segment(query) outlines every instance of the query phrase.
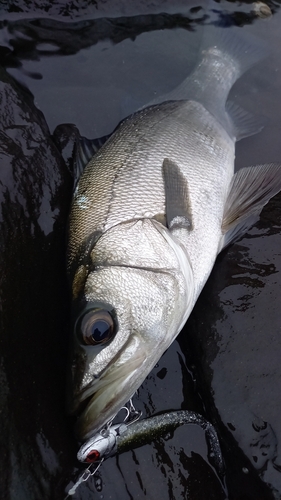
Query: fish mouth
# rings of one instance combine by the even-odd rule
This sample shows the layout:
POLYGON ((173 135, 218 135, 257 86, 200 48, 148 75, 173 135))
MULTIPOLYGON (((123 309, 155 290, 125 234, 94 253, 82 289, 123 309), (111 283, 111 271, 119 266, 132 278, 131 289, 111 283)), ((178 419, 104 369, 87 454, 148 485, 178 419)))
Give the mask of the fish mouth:
POLYGON ((75 434, 78 441, 83 442, 90 438, 102 428, 106 423, 112 419, 134 394, 150 369, 150 363, 148 368, 146 368, 147 353, 141 344, 139 339, 134 339, 138 341, 131 343, 130 349, 125 349, 118 360, 111 364, 108 368, 99 378, 94 380, 85 392, 83 396, 81 394, 79 403, 77 403, 77 411, 75 412, 78 416, 75 426, 75 434), (135 352, 131 354, 132 346, 135 352))

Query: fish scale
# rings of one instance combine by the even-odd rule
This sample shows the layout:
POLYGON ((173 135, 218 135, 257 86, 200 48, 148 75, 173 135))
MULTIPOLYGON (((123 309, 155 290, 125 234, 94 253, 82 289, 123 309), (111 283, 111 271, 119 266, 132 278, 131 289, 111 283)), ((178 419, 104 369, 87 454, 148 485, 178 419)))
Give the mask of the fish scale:
MULTIPOLYGON (((234 158, 234 145, 223 129, 217 124, 218 130, 214 130, 216 123, 211 115, 197 103, 175 101, 148 109, 145 114, 141 110, 137 134, 135 134, 135 124, 138 114, 131 119, 125 121, 111 139, 100 152, 88 165, 80 181, 74 198, 70 223, 72 244, 72 259, 79 250, 79 244, 94 232, 107 230, 115 225, 128 220, 154 216, 158 214, 165 215, 165 199, 162 172, 162 163, 165 157, 171 158, 179 164, 182 172, 192 187, 194 176, 197 170, 198 181, 201 185, 202 169, 202 158, 206 169, 212 166, 215 158, 218 168, 228 162, 232 170, 234 158), (86 197, 88 201, 88 208, 81 207, 80 200, 81 196, 86 197), (94 173, 95 181, 90 183, 87 172, 94 173), (198 155, 198 151, 202 152, 202 148, 207 153, 198 155), (149 132, 149 138, 143 139, 149 132), (131 146, 128 152, 128 140, 131 146), (202 110, 206 116, 202 118, 202 110), (195 126, 199 120, 199 127, 195 126), (222 139, 224 135, 225 145, 222 139)), ((194 196, 191 189, 192 203, 196 204, 198 186, 194 185, 196 192, 194 196)), ((214 184, 221 170, 214 172, 214 184)))

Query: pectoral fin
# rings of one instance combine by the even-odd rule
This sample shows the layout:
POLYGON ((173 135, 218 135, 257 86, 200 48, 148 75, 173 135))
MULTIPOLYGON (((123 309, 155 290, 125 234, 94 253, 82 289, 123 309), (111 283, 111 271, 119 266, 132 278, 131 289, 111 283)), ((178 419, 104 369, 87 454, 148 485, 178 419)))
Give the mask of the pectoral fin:
POLYGON ((244 168, 238 171, 233 177, 225 206, 222 227, 223 234, 220 247, 221 250, 240 237, 258 220, 261 211, 271 198, 277 194, 281 189, 281 164, 267 164, 244 168))
POLYGON ((182 174, 177 164, 171 160, 166 158, 163 162, 162 171, 165 189, 166 213, 167 224, 169 229, 180 228, 185 228, 192 231, 192 217, 190 200, 188 186, 186 179, 182 174))

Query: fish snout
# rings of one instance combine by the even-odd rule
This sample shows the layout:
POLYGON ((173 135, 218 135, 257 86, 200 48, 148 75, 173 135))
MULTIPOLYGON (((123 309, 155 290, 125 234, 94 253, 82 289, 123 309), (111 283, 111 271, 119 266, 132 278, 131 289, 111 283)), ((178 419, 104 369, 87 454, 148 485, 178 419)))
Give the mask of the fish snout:
POLYGON ((132 335, 125 348, 120 354, 118 358, 111 362, 99 377, 92 377, 91 381, 80 396, 80 403, 78 403, 78 413, 80 408, 80 412, 76 423, 75 430, 76 437, 80 441, 84 441, 100 430, 102 427, 116 415, 122 406, 131 398, 138 388, 145 376, 142 376, 143 369, 147 357, 147 353, 142 341, 137 334, 132 335))

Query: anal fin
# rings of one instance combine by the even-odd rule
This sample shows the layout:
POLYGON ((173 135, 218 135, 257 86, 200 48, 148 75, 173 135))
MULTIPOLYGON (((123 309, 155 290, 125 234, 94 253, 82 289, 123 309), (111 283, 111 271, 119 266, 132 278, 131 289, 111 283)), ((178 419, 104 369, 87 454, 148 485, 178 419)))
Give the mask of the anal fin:
POLYGON ((220 251, 240 237, 257 221, 262 209, 268 202, 273 197, 281 190, 281 164, 265 164, 241 169, 233 176, 225 206, 222 224, 222 232, 223 234, 220 246, 220 251))
POLYGON ((248 112, 244 110, 230 100, 229 99, 226 103, 226 110, 231 119, 233 134, 237 141, 243 138, 259 133, 263 129, 264 123, 261 122, 261 120, 253 116, 248 112))
POLYGON ((167 224, 169 229, 180 228, 184 228, 192 231, 192 218, 191 207, 188 184, 180 169, 176 163, 169 159, 165 158, 163 162, 162 171, 165 189, 166 209, 166 214, 167 224))

